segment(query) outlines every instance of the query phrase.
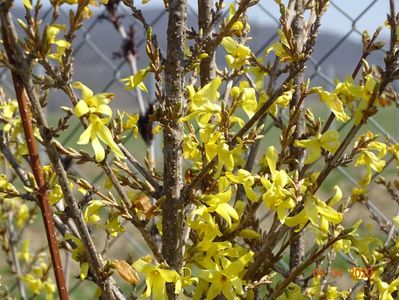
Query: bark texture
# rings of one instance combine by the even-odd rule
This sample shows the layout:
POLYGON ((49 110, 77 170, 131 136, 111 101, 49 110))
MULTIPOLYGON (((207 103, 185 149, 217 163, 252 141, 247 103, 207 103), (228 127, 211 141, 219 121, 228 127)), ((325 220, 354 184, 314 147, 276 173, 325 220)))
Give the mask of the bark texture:
MULTIPOLYGON (((186 34, 187 3, 186 0, 171 0, 169 3, 169 17, 167 35, 167 56, 165 70, 165 99, 163 108, 164 146, 163 150, 164 154, 164 190, 166 199, 162 207, 162 226, 163 230, 162 243, 162 254, 169 265, 173 268, 179 271, 182 266, 183 257, 182 250, 183 214, 183 202, 180 196, 183 183, 182 179, 183 172, 182 168, 183 162, 182 137, 183 137, 183 124, 179 121, 184 103, 183 72, 183 63, 184 57, 183 50, 186 34)), ((168 289, 169 298, 175 298, 174 294, 170 287, 168 289)))
POLYGON ((198 24, 199 28, 202 32, 206 38, 207 42, 204 51, 210 55, 206 58, 201 60, 200 67, 200 72, 201 86, 203 86, 210 82, 215 76, 215 57, 214 52, 210 49, 208 49, 210 44, 208 40, 212 39, 213 32, 210 27, 212 19, 212 13, 211 15, 213 4, 213 0, 198 0, 198 24))
MULTIPOLYGON (((294 78, 295 85, 295 89, 292 100, 290 103, 290 118, 293 118, 296 110, 299 110, 294 135, 293 133, 295 139, 300 139, 304 132, 304 123, 303 110, 301 100, 301 92, 300 87, 304 80, 304 72, 302 71, 294 78)), ((297 42, 299 52, 302 51, 304 40, 303 34, 304 28, 304 19, 303 21, 304 5, 303 0, 296 0, 294 6, 295 15, 292 22, 292 27, 295 39, 297 42)), ((290 246, 290 260, 289 264, 291 272, 293 270, 304 261, 305 255, 305 249, 304 238, 302 234, 299 234, 298 237, 293 240, 290 246)), ((289 149, 290 157, 294 159, 289 166, 290 171, 301 169, 303 165, 304 153, 304 149, 290 145, 289 149)), ((303 280, 303 276, 299 275, 296 280, 296 284, 302 284, 303 280)), ((297 234, 293 231, 290 232, 291 237, 297 234)))

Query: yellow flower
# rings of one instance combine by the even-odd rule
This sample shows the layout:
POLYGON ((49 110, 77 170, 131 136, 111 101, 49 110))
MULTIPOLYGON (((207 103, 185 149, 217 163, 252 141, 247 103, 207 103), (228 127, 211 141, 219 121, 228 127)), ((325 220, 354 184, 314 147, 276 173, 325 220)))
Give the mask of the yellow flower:
POLYGON ((266 191, 262 196, 262 200, 263 200, 267 208, 273 210, 277 210, 277 214, 278 218, 282 223, 284 220, 287 215, 287 210, 291 210, 295 205, 293 193, 285 187, 289 184, 292 184, 292 180, 288 175, 285 170, 277 170, 276 168, 278 157, 276 149, 271 145, 267 150, 262 160, 261 164, 266 165, 270 169, 271 177, 270 179, 266 177, 261 177, 261 182, 266 191))
POLYGON ((193 299, 202 299, 201 297, 206 291, 206 300, 212 300, 222 293, 227 300, 232 300, 241 299, 236 295, 243 295, 244 291, 243 287, 244 283, 240 275, 252 259, 253 253, 251 251, 241 256, 236 260, 232 262, 226 258, 222 257, 221 259, 222 263, 220 264, 214 263, 205 270, 200 270, 198 274, 200 281, 198 285, 193 299))
POLYGON ((139 129, 138 130, 138 126, 136 125, 139 120, 139 114, 131 115, 127 114, 128 118, 126 121, 123 125, 124 130, 132 129, 134 137, 137 138, 139 129))
POLYGON ((181 119, 181 121, 188 121, 193 118, 196 118, 198 124, 202 127, 207 125, 211 117, 215 115, 219 115, 221 108, 217 103, 220 96, 218 90, 222 82, 221 78, 217 77, 197 91, 195 90, 194 86, 191 85, 187 87, 188 94, 190 102, 189 107, 189 114, 181 119))
MULTIPOLYGON (((99 3, 106 4, 107 4, 109 0, 89 0, 89 5, 98 6, 99 3)), ((81 0, 61 0, 61 2, 70 4, 71 5, 75 4, 79 4, 79 1, 81 0)))
POLYGON ((374 281, 376 281, 380 295, 380 298, 378 299, 385 300, 393 300, 397 297, 393 298, 392 293, 393 293, 398 290, 399 284, 399 278, 398 278, 394 280, 390 283, 385 282, 378 278, 375 278, 374 281))
POLYGON ((224 47, 225 49, 228 53, 225 58, 227 63, 230 68, 239 69, 247 63, 247 59, 250 58, 251 54, 251 50, 247 47, 243 45, 237 43, 233 38, 229 37, 224 37, 221 43, 224 47))
POLYGON ((81 135, 77 143, 81 145, 86 144, 90 141, 94 150, 96 161, 101 162, 105 156, 105 151, 103 146, 101 145, 100 140, 110 147, 113 153, 120 158, 124 160, 125 156, 114 141, 111 131, 106 125, 108 124, 112 115, 112 111, 108 104, 113 96, 113 94, 107 93, 102 93, 95 95, 93 93, 88 87, 79 82, 74 82, 73 87, 82 90, 82 99, 77 104, 74 109, 75 113, 78 117, 81 117, 88 114, 88 120, 89 124, 85 131, 81 135), (99 116, 104 116, 107 118, 102 118, 99 116))
POLYGON ((293 61, 293 59, 289 44, 288 43, 287 39, 282 30, 278 30, 278 34, 280 38, 280 41, 275 43, 270 47, 265 50, 266 54, 268 54, 272 51, 274 51, 277 57, 278 56, 282 62, 288 62, 293 61))
POLYGON ((107 205, 107 202, 99 200, 92 200, 89 204, 84 210, 83 215, 85 222, 90 223, 96 223, 101 220, 100 215, 99 217, 99 212, 101 208, 107 205))
POLYGON ((18 208, 18 212, 16 216, 16 224, 18 228, 22 228, 25 224, 25 223, 29 218, 30 215, 28 206, 24 204, 23 204, 18 208))
POLYGON ((226 177, 231 181, 235 183, 239 183, 243 185, 247 198, 252 201, 257 201, 260 197, 253 191, 252 186, 254 185, 255 181, 255 176, 252 176, 252 174, 246 170, 242 169, 237 170, 237 175, 234 175, 230 172, 226 172, 226 177))
POLYGON ((205 151, 207 159, 211 161, 216 155, 218 159, 217 172, 215 176, 219 176, 221 171, 224 166, 227 171, 231 171, 234 167, 234 163, 233 150, 229 150, 229 148, 221 132, 217 132, 209 134, 205 130, 203 131, 200 130, 201 139, 202 139, 205 145, 205 151))
POLYGON ((345 113, 344 109, 343 104, 339 98, 336 93, 331 93, 326 91, 321 88, 318 92, 321 101, 327 105, 331 110, 339 121, 343 122, 347 122, 351 118, 345 113))
POLYGON ((18 102, 15 100, 13 100, 6 103, 7 104, 0 105, 0 109, 4 110, 3 111, 3 114, 4 118, 9 119, 11 119, 14 115, 15 113, 18 109, 18 102))
MULTIPOLYGON (((89 5, 94 6, 92 7, 97 7, 101 4, 106 4, 110 1, 108 0, 89 0, 88 4, 83 8, 82 15, 84 18, 88 18, 92 16, 93 16, 93 12, 90 10, 89 5)), ((67 3, 68 4, 73 5, 80 4, 81 0, 61 0, 60 3, 61 4, 67 3)))
POLYGON ((61 188, 59 184, 55 184, 53 188, 49 191, 49 202, 52 206, 53 205, 59 202, 63 197, 63 193, 61 188))
MULTIPOLYGON (((164 269, 159 266, 155 266, 149 262, 151 262, 151 257, 145 257, 140 259, 133 263, 133 268, 137 271, 145 274, 146 282, 146 289, 142 296, 144 298, 149 298, 153 293, 153 300, 166 300, 167 298, 165 283, 176 283, 180 277, 178 273, 174 270, 164 269)), ((181 285, 175 285, 175 294, 179 294, 181 291, 181 285)))
POLYGON ((230 228, 232 223, 232 219, 238 221, 239 217, 237 213, 233 207, 228 203, 231 200, 232 192, 230 188, 223 192, 212 195, 208 195, 204 196, 204 200, 207 205, 207 212, 215 212, 221 216, 227 223, 230 228))
POLYGON ((114 96, 114 94, 108 93, 102 93, 94 95, 93 91, 86 86, 80 82, 75 82, 71 85, 76 89, 80 89, 82 92, 82 98, 77 104, 74 109, 76 115, 79 117, 83 116, 87 114, 94 114, 103 115, 109 118, 112 117, 112 111, 108 104, 114 96))
POLYGON ((32 9, 32 4, 31 0, 22 0, 22 4, 28 9, 30 9, 28 10, 32 9))
MULTIPOLYGON (((18 190, 16 189, 14 185, 9 182, 7 176, 4 174, 0 174, 0 191, 8 192, 12 192, 16 194, 19 194, 18 190)), ((0 196, 4 196, 3 195, 3 194, 4 193, 0 192, 0 196)), ((2 197, 0 199, 2 198, 5 199, 2 197)))
POLYGON ((256 97, 256 93, 254 88, 249 87, 249 83, 245 81, 241 81, 239 87, 236 87, 238 86, 232 88, 230 94, 234 100, 239 98, 241 95, 241 98, 239 104, 250 119, 253 115, 254 115, 257 109, 258 104, 257 103, 256 97))
POLYGON ((46 29, 46 34, 47 42, 51 45, 56 45, 57 49, 56 53, 52 53, 48 54, 48 58, 56 60, 60 63, 62 63, 62 57, 64 54, 66 49, 70 48, 71 44, 68 42, 64 40, 57 40, 57 36, 61 31, 65 31, 66 29, 66 25, 62 24, 52 24, 54 25, 49 25, 46 29))
POLYGON ((276 299, 281 300, 304 300, 306 299, 301 290, 300 286, 294 283, 290 283, 284 290, 282 294, 276 299))
POLYGON ((140 70, 135 74, 122 79, 121 80, 122 82, 126 82, 125 85, 126 90, 132 90, 136 88, 137 87, 144 91, 148 93, 148 91, 143 81, 147 75, 150 71, 150 67, 143 69, 140 70))
POLYGON ((301 147, 307 149, 307 156, 304 164, 310 164, 316 161, 321 155, 321 149, 324 149, 331 153, 335 153, 339 146, 339 133, 334 130, 329 130, 322 134, 318 134, 310 139, 302 140, 296 140, 294 144, 297 147, 301 147))
POLYGON ((80 278, 83 280, 87 277, 89 266, 88 262, 84 260, 86 260, 86 251, 84 247, 83 242, 78 238, 72 235, 67 233, 66 235, 65 233, 65 240, 72 240, 76 246, 73 250, 71 255, 73 260, 80 263, 80 278))
POLYGON ((90 141, 95 154, 95 158, 97 162, 103 161, 105 157, 105 151, 103 145, 99 142, 101 141, 107 145, 117 157, 122 159, 126 158, 115 142, 112 136, 110 129, 105 125, 108 121, 100 118, 92 113, 89 118, 89 125, 86 129, 81 135, 77 143, 81 145, 87 144, 90 141))
POLYGON ((361 154, 357 158, 355 162, 355 166, 366 166, 366 176, 359 182, 361 186, 366 186, 370 182, 372 175, 372 170, 377 172, 381 172, 385 166, 385 161, 381 159, 387 154, 388 150, 390 150, 386 144, 379 142, 375 140, 378 136, 374 135, 371 131, 361 135, 355 145, 355 147, 359 147, 359 145, 366 144, 367 146, 363 147, 361 154))
POLYGON ((191 229, 195 231, 199 238, 204 241, 210 241, 214 240, 216 236, 221 236, 222 234, 219 229, 219 227, 215 220, 212 216, 208 211, 207 207, 204 205, 200 205, 197 209, 193 210, 190 216, 188 223, 191 229))
POLYGON ((349 104, 358 99, 362 97, 363 90, 362 86, 355 85, 353 78, 349 76, 349 77, 346 78, 344 82, 337 82, 335 89, 333 93, 336 94, 343 103, 344 104, 349 104))
POLYGON ((13 118, 18 109, 18 104, 16 100, 12 100, 2 105, 0 105, 0 109, 4 112, 2 112, 2 117, 7 121, 2 129, 3 131, 7 132, 9 131, 17 124, 18 120, 17 118, 13 118))
MULTIPOLYGON (((247 33, 250 29, 249 23, 245 22, 245 27, 244 27, 244 23, 240 20, 238 20, 232 25, 231 30, 232 33, 237 36, 242 36, 243 34, 244 28, 247 33)), ((234 15, 235 15, 236 11, 235 4, 233 3, 231 3, 229 7, 229 15, 228 20, 229 22, 234 15)))
POLYGON ((32 274, 26 274, 28 275, 21 276, 22 281, 27 285, 32 293, 37 295, 38 293, 39 295, 43 287, 43 283, 41 279, 39 278, 34 277, 32 274))
POLYGON ((394 144, 389 146, 388 151, 395 157, 396 161, 396 167, 399 172, 399 144, 394 144))
POLYGON ((30 252, 30 241, 28 240, 24 240, 22 243, 20 251, 18 253, 18 258, 20 258, 23 262, 28 263, 30 263, 33 257, 33 256, 30 252))
POLYGON ((378 172, 378 173, 382 171, 386 164, 387 163, 383 160, 377 157, 373 152, 367 150, 362 152, 360 156, 356 159, 355 164, 355 166, 365 165, 367 171, 366 175, 360 182, 361 185, 367 185, 371 180, 372 174, 372 170, 378 172))
POLYGON ((349 253, 349 252, 351 249, 351 240, 347 239, 342 239, 334 243, 333 247, 334 251, 338 253, 339 251, 343 251, 345 253, 349 253))
MULTIPOLYGON (((287 107, 292 99, 293 91, 294 90, 289 90, 285 92, 275 100, 268 110, 273 116, 277 116, 279 106, 283 107, 287 107)), ((261 92, 260 100, 258 106, 258 108, 262 106, 269 98, 265 92, 261 92)))
POLYGON ((111 237, 115 237, 120 233, 122 233, 126 231, 126 229, 120 223, 118 215, 111 217, 110 219, 106 221, 106 229, 108 233, 109 233, 111 237))
MULTIPOLYGON (((358 106, 356 109, 354 116, 354 121, 355 125, 359 125, 363 118, 364 111, 366 110, 369 105, 370 98, 373 93, 375 88, 378 83, 378 81, 370 74, 369 74, 365 77, 366 81, 363 87, 362 93, 362 97, 358 106)), ((372 104, 373 107, 375 105, 376 101, 375 100, 372 104)))
POLYGON ((198 144, 192 136, 186 135, 183 139, 183 154, 185 159, 188 159, 194 161, 200 161, 201 159, 201 153, 199 149, 198 148, 198 144))
POLYGON ((338 212, 314 195, 310 195, 306 197, 304 204, 304 208, 297 214, 291 217, 289 216, 285 218, 284 222, 287 226, 292 227, 299 226, 297 230, 302 229, 305 224, 309 221, 316 227, 325 232, 329 232, 329 222, 336 224, 341 223, 342 219, 342 214, 338 212))

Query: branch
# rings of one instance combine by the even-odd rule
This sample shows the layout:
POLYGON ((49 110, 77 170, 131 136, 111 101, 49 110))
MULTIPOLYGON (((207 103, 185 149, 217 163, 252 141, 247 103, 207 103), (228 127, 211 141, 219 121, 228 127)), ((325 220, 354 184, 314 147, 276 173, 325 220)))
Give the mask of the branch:
MULTIPOLYGON (((288 232, 289 228, 285 225, 281 225, 279 220, 275 217, 273 223, 267 235, 267 238, 256 255, 253 262, 248 269, 244 277, 247 280, 251 279, 253 280, 260 276, 264 270, 268 270, 275 263, 277 258, 273 255, 273 250, 278 241, 288 232)), ((316 11, 316 17, 314 21, 310 26, 307 40, 304 42, 303 47, 304 58, 297 63, 296 67, 291 67, 290 79, 294 78, 303 70, 305 62, 309 59, 316 42, 324 9, 328 1, 324 0, 325 1, 316 2, 315 13, 316 11)), ((293 215, 298 211, 294 210, 290 215, 293 215)), ((270 100, 276 101, 272 98, 263 105, 265 106, 270 100)), ((274 93, 279 91, 281 88, 274 93)), ((280 90, 279 94, 281 94, 280 90)), ((255 115, 252 119, 257 115, 255 115)))
MULTIPOLYGON (((183 185, 183 151, 182 147, 183 129, 183 123, 179 121, 181 116, 184 103, 184 86, 183 82, 184 78, 183 70, 184 66, 184 49, 186 37, 187 13, 187 0, 171 0, 169 3, 169 14, 167 34, 167 57, 165 67, 165 103, 162 121, 163 127, 164 149, 163 147, 164 157, 164 187, 165 201, 162 206, 162 226, 163 230, 162 241, 162 252, 168 264, 173 268, 178 271, 182 268, 183 262, 183 238, 184 216, 184 203, 181 197, 181 192, 183 185)), ((168 295, 171 300, 178 298, 174 293, 174 286, 170 284, 166 286, 168 295)))
POLYGON ((10 149, 4 142, 1 138, 0 141, 0 152, 3 153, 3 154, 7 161, 8 161, 15 172, 25 186, 30 186, 30 183, 23 168, 22 168, 18 162, 15 158, 10 149))
POLYGON ((160 252, 156 243, 150 233, 146 227, 146 222, 141 222, 134 212, 131 201, 125 192, 122 187, 108 163, 105 161, 102 165, 105 172, 111 181, 115 188, 115 189, 121 198, 123 202, 125 210, 128 212, 129 218, 128 218, 138 230, 139 230, 147 244, 149 246, 158 262, 163 263, 166 261, 160 252))
MULTIPOLYGON (((60 300, 67 300, 68 296, 58 245, 56 238, 55 229, 48 197, 48 191, 41 166, 37 144, 34 136, 30 110, 27 97, 24 88, 21 77, 16 72, 12 72, 13 83, 16 95, 26 142, 28 147, 31 166, 38 188, 37 197, 41 210, 51 257, 60 300)), ((11 15, 9 11, 10 7, 3 6, 0 11, 1 27, 4 46, 10 63, 16 67, 18 65, 17 61, 23 57, 18 56, 17 45, 16 32, 11 20, 11 15)))
MULTIPOLYGON (((32 187, 24 170, 20 165, 12 153, 9 147, 0 139, 0 151, 4 156, 15 172, 23 184, 24 186, 32 188, 32 187)), ((61 220, 57 214, 53 213, 53 219, 56 227, 59 233, 63 236, 66 236, 64 235, 70 231, 63 221, 61 221, 61 220)), ((38 200, 34 195, 34 201, 35 201, 38 206, 39 204, 38 200)))
MULTIPOLYGON (((76 225, 81 238, 87 252, 90 267, 96 282, 101 288, 104 294, 111 299, 124 300, 125 298, 121 293, 111 277, 105 279, 103 274, 104 264, 101 257, 96 250, 89 231, 85 223, 77 202, 70 188, 66 173, 56 148, 56 143, 54 139, 49 133, 48 126, 41 106, 40 101, 30 77, 30 67, 26 62, 25 58, 21 49, 18 44, 18 39, 14 25, 9 14, 5 15, 4 10, 0 12, 3 25, 3 31, 8 35, 2 37, 6 48, 12 49, 13 53, 7 57, 14 60, 12 62, 18 72, 15 76, 17 79, 17 95, 24 97, 26 102, 28 95, 36 120, 38 123, 41 135, 51 163, 56 174, 64 196, 64 199, 70 210, 72 219, 76 225), (6 37, 10 38, 6 42, 6 37)), ((61 268, 56 268, 57 264, 54 264, 56 270, 61 273, 60 276, 64 276, 61 268)), ((64 290, 65 298, 60 299, 67 299, 67 293, 64 282, 64 290)), ((34 141, 33 134, 30 140, 34 141)), ((31 121, 29 118, 28 122, 31 126, 31 121)), ((38 155, 31 160, 37 159, 38 155)), ((26 111, 29 111, 26 106, 26 111)))
MULTIPOLYGON (((211 27, 212 15, 211 13, 213 5, 213 0, 198 0, 198 26, 200 30, 205 36, 204 38, 209 41, 212 37, 213 32, 211 27)), ((201 60, 200 65, 200 72, 201 86, 204 86, 212 80, 215 76, 215 51, 212 51, 208 42, 207 41, 203 49, 208 55, 208 57, 201 60)))
MULTIPOLYGON (((377 29, 373 35, 373 36, 367 45, 365 49, 363 49, 363 53, 356 66, 352 74, 352 79, 355 79, 360 70, 364 60, 372 53, 371 48, 378 36, 381 30, 382 29, 377 29)), ((325 133, 328 130, 335 118, 335 114, 334 113, 330 113, 330 115, 323 128, 321 133, 325 133)))
MULTIPOLYGON (((269 108, 273 105, 277 98, 283 94, 286 90, 286 85, 297 75, 300 70, 294 69, 285 80, 283 84, 272 94, 267 102, 263 104, 260 108, 250 120, 237 132, 229 142, 228 144, 231 150, 237 143, 257 121, 264 118, 267 114, 269 108)), ((216 157, 202 168, 201 172, 193 179, 190 185, 186 187, 182 193, 186 204, 189 200, 189 197, 191 193, 202 181, 210 172, 217 163, 217 157, 216 157)))
MULTIPOLYGON (((294 122, 296 126, 292 138, 299 139, 303 134, 305 130, 305 122, 303 114, 303 98, 301 89, 304 82, 304 71, 300 71, 294 80, 295 88, 290 105, 290 119, 289 123, 294 122)), ((293 7, 292 14, 293 17, 291 26, 293 30, 294 40, 297 44, 296 48, 300 54, 302 51, 305 40, 304 39, 305 26, 303 14, 304 14, 304 5, 303 0, 296 0, 291 7, 293 7)), ((291 270, 295 269, 304 259, 305 253, 305 244, 303 235, 290 231, 291 236, 297 235, 290 245, 290 258, 289 265, 291 270)), ((289 146, 289 155, 290 159, 289 166, 289 171, 299 171, 303 165, 304 157, 305 152, 303 148, 295 147, 292 142, 289 146)), ((296 279, 296 283, 302 286, 303 284, 303 275, 296 279)), ((300 191, 296 190, 296 196, 300 196, 300 191)), ((293 180, 298 181, 298 177, 293 180)), ((291 14, 287 16, 290 18, 291 14)))
POLYGON ((12 214, 13 213, 9 212, 7 218, 9 234, 9 245, 11 252, 11 257, 13 264, 15 268, 16 278, 16 283, 18 288, 19 294, 21 300, 25 300, 26 296, 25 289, 21 281, 21 278, 22 274, 18 256, 17 253, 17 243, 13 225, 12 222, 12 214))
POLYGON ((162 192, 162 188, 159 184, 145 169, 121 143, 118 146, 125 155, 130 163, 134 166, 137 170, 151 185, 155 190, 156 194, 160 195, 162 192))
MULTIPOLYGON (((136 52, 135 54, 136 49, 134 49, 135 44, 133 39, 133 35, 129 38, 127 33, 119 18, 116 13, 117 4, 109 2, 106 6, 109 16, 109 20, 114 26, 121 36, 123 40, 123 45, 127 44, 129 45, 128 50, 125 54, 122 49, 122 54, 129 63, 131 71, 133 75, 137 73, 137 67, 136 52)), ((145 105, 142 92, 140 88, 136 87, 137 99, 140 112, 140 115, 144 116, 146 112, 146 105, 145 105)))
POLYGON ((289 276, 279 283, 270 296, 268 296, 268 299, 272 300, 276 299, 291 282, 292 282, 310 265, 331 246, 338 241, 345 238, 346 237, 348 233, 344 232, 343 232, 336 237, 330 240, 320 249, 309 256, 303 263, 298 266, 293 270, 292 271, 289 276))
POLYGON ((210 45, 206 45, 205 47, 209 47, 211 53, 207 53, 210 55, 213 55, 215 51, 222 41, 224 37, 228 36, 230 33, 230 31, 233 26, 240 18, 246 11, 249 7, 254 5, 259 1, 247 0, 243 0, 241 1, 240 1, 239 5, 235 13, 231 18, 227 24, 223 26, 217 36, 213 39, 209 41, 210 45))

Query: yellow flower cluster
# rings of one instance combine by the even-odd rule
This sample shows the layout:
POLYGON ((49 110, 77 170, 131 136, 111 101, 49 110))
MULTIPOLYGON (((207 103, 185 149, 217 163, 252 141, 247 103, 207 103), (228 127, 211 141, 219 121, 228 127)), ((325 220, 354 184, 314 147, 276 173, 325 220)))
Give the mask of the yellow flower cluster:
POLYGON ((99 162, 103 161, 105 157, 105 151, 103 146, 100 141, 101 141, 107 145, 118 158, 125 159, 124 155, 115 142, 110 130, 106 125, 110 122, 112 115, 112 111, 108 104, 113 97, 113 94, 107 93, 102 93, 94 95, 92 91, 80 82, 74 82, 73 87, 82 91, 82 98, 76 105, 74 110, 77 117, 87 116, 88 122, 88 126, 79 138, 78 144, 86 144, 90 141, 94 151, 96 161, 99 162))

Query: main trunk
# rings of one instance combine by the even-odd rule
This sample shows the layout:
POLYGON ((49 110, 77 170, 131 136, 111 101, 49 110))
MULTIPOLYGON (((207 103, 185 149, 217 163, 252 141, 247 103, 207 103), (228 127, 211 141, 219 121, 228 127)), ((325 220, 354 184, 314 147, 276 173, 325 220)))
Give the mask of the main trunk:
MULTIPOLYGON (((182 245, 183 217, 183 203, 180 196, 183 183, 182 180, 182 166, 183 162, 182 143, 183 130, 182 123, 178 121, 181 116, 182 108, 184 101, 183 66, 185 35, 187 8, 186 0, 171 0, 169 3, 169 17, 167 35, 167 57, 165 75, 165 101, 163 107, 164 151, 164 190, 166 198, 162 208, 162 253, 168 264, 175 269, 179 271, 181 269, 183 260, 182 245)), ((173 288, 169 285, 168 294, 170 299, 174 298, 173 288)))

